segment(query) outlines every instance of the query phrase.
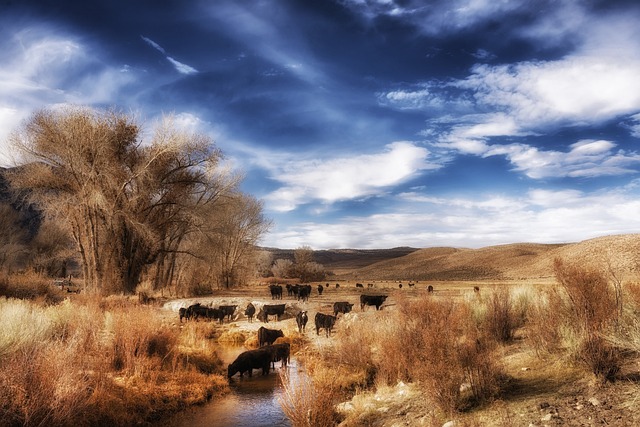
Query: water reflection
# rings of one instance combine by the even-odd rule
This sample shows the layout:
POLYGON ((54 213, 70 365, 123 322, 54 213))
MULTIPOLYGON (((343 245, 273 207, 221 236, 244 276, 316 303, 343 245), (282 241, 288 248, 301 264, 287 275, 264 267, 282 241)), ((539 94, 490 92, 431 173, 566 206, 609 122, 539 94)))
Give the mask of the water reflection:
MULTIPOLYGON (((292 357, 291 362, 287 368, 280 368, 280 362, 276 362, 276 372, 272 371, 268 376, 262 376, 260 370, 254 370, 252 379, 245 375, 243 379, 236 375, 230 385, 231 392, 226 395, 215 399, 203 406, 190 409, 175 417, 167 426, 174 427, 290 427, 291 423, 284 414, 278 400, 283 392, 278 373, 282 369, 287 369, 291 380, 296 380, 298 375, 297 361, 292 357)), ((220 355, 226 363, 230 363, 245 349, 241 347, 225 348, 220 355)))

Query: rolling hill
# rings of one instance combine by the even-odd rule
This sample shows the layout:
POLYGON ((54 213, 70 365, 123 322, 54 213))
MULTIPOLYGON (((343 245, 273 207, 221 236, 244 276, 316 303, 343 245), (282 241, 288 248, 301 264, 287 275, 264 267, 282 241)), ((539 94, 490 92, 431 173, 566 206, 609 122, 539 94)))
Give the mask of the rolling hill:
POLYGON ((440 247, 413 250, 398 257, 398 252, 378 250, 356 252, 343 250, 339 251, 317 251, 321 252, 332 252, 332 257, 323 254, 323 261, 316 259, 335 274, 336 279, 398 280, 504 281, 521 280, 554 281, 553 262, 556 257, 569 262, 611 271, 619 278, 626 281, 640 279, 640 234, 604 236, 576 243, 558 244, 543 244, 521 243, 493 246, 476 249, 440 247), (376 257, 366 258, 374 252, 376 257))

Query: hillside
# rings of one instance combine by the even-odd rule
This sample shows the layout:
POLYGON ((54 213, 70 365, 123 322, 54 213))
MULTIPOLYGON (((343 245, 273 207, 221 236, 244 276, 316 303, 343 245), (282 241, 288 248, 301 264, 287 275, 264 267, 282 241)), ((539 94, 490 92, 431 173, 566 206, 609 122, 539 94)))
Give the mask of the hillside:
POLYGON ((428 248, 417 250, 403 256, 376 262, 360 267, 353 265, 351 270, 346 268, 346 260, 342 265, 342 272, 335 271, 337 278, 348 279, 365 278, 371 280, 454 280, 458 281, 477 280, 486 281, 497 280, 536 280, 545 281, 553 279, 553 259, 558 258, 571 262, 611 270, 622 280, 637 280, 640 276, 638 272, 640 265, 640 234, 606 236, 569 244, 542 244, 520 243, 487 247, 478 249, 454 248, 428 248))

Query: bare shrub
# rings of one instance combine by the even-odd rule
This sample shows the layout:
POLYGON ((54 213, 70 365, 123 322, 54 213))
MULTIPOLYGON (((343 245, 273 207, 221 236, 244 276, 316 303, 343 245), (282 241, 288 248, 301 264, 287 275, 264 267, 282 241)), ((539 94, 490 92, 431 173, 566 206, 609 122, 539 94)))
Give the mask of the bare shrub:
POLYGON ((490 295, 488 302, 488 307, 485 320, 485 329, 487 333, 491 338, 504 343, 511 341, 515 331, 519 325, 516 313, 513 304, 510 291, 507 287, 497 287, 490 295))
POLYGON ((533 349, 539 356, 557 354, 563 346, 561 328, 567 318, 565 314, 566 309, 561 296, 557 294, 557 290, 553 289, 550 290, 540 291, 537 302, 530 307, 528 312, 527 333, 527 337, 533 349))
POLYGON ((605 334, 610 331, 618 319, 617 295, 603 273, 591 269, 565 264, 561 259, 555 259, 554 266, 556 277, 566 293, 570 309, 574 319, 573 327, 580 340, 580 344, 577 350, 576 358, 590 368, 595 375, 606 380, 614 380, 622 362, 619 351, 612 343, 604 338, 605 334))
POLYGON ((340 387, 334 383, 339 378, 330 371, 315 371, 313 376, 302 375, 295 379, 291 378, 287 370, 280 370, 280 377, 284 393, 279 398, 279 402, 285 414, 291 422, 293 427, 324 426, 333 426, 338 424, 340 420, 335 408, 340 396, 339 392, 340 387))

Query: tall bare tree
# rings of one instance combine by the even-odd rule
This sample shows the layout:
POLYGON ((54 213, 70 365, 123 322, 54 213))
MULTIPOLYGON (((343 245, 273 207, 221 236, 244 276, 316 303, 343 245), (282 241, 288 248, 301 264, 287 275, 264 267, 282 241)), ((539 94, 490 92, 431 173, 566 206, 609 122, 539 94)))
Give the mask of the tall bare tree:
POLYGON ((88 286, 100 289, 133 292, 147 266, 161 258, 162 274, 157 280, 167 280, 164 256, 179 250, 184 235, 195 228, 199 207, 209 204, 237 185, 221 172, 220 161, 223 156, 208 137, 176 131, 170 122, 158 128, 149 143, 143 144, 140 127, 129 116, 112 111, 101 111, 72 107, 60 110, 45 110, 35 113, 22 128, 11 135, 12 144, 22 155, 25 165, 10 177, 15 188, 29 189, 30 198, 49 214, 68 224, 82 259, 84 277, 88 286))
POLYGON ((209 245, 216 250, 211 252, 213 256, 212 269, 219 285, 228 288, 236 284, 243 274, 248 274, 248 264, 250 260, 255 262, 257 251, 256 245, 261 237, 269 228, 272 224, 262 215, 262 204, 253 197, 242 193, 235 193, 225 198, 212 209, 210 226, 205 228, 209 245))

